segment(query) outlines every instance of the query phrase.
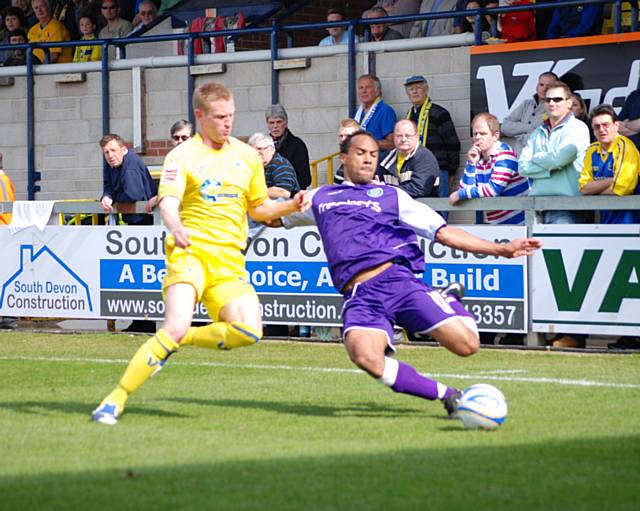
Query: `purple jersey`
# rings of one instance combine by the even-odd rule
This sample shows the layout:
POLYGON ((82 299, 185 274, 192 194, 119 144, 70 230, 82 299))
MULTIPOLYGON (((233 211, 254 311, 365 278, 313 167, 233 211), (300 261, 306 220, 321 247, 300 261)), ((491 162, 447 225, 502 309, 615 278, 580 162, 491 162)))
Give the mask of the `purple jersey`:
POLYGON ((285 227, 316 224, 320 233, 334 285, 341 291, 353 276, 365 270, 390 261, 406 266, 414 273, 423 273, 425 266, 424 254, 420 249, 416 233, 432 240, 440 228, 446 225, 445 220, 425 204, 415 201, 405 192, 398 188, 378 183, 360 184, 345 183, 340 185, 325 186, 311 191, 312 207, 307 212, 290 215, 282 220, 285 227))

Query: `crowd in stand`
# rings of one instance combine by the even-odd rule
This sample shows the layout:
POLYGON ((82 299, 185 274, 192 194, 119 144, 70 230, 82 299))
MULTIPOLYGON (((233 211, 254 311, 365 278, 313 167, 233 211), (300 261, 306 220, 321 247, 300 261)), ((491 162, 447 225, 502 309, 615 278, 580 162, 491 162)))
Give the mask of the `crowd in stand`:
MULTIPOLYGON (((94 40, 126 37, 140 32, 147 27, 151 26, 158 17, 158 7, 154 0, 136 0, 134 9, 135 13, 131 20, 122 17, 119 0, 13 0, 12 5, 2 11, 2 21, 0 25, 0 43, 5 44, 24 44, 28 42, 90 41, 94 40)), ((87 44, 74 47, 57 47, 49 48, 48 63, 86 62, 102 60, 102 50, 100 45, 87 44)), ((26 64, 26 51, 22 49, 0 51, 0 64, 6 66, 26 64)), ((43 49, 36 49, 33 53, 35 63, 43 63, 47 60, 43 49)))
MULTIPOLYGON (((550 9, 526 10, 497 14, 486 14, 478 18, 474 13, 470 15, 419 21, 412 21, 390 26, 384 23, 369 25, 363 36, 366 40, 377 41, 385 41, 403 38, 458 34, 475 31, 475 25, 479 20, 481 31, 490 33, 493 40, 501 40, 505 42, 515 42, 594 35, 610 32, 612 28, 613 11, 610 5, 605 6, 598 4, 583 4, 574 6, 550 9)), ((375 5, 362 14, 363 19, 379 18, 394 16, 431 13, 474 11, 480 9, 550 3, 554 0, 450 0, 379 0, 375 5)), ((330 34, 319 43, 322 46, 348 43, 345 27, 332 27, 327 29, 330 34)), ((347 20, 342 9, 330 9, 325 21, 332 22, 347 20)), ((629 3, 623 4, 622 30, 630 30, 631 25, 629 3)))

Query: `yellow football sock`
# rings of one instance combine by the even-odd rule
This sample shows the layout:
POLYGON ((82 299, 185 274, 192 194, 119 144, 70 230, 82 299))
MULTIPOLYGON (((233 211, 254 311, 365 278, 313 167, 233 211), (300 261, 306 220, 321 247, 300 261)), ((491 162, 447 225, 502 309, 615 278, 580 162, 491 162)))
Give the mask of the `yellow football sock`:
POLYGON ((120 413, 123 410, 128 396, 142 386, 156 370, 162 361, 166 359, 169 355, 177 350, 179 346, 165 331, 161 329, 144 343, 133 356, 118 385, 102 402, 106 402, 115 403, 120 409, 120 413))
POLYGON ((192 345, 213 349, 227 350, 250 345, 258 342, 262 335, 262 331, 240 322, 216 322, 202 327, 191 327, 180 343, 181 346, 192 345))

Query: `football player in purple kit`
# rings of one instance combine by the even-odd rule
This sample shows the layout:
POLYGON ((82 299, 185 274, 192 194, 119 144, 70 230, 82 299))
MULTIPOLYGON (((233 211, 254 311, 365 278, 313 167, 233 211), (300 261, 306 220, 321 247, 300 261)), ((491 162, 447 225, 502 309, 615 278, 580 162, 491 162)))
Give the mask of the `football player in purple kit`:
POLYGON ((542 245, 537 239, 525 238, 500 244, 479 238, 447 224, 441 216, 425 204, 415 201, 403 190, 374 181, 379 149, 375 137, 364 131, 358 131, 340 143, 340 158, 344 166, 345 182, 339 185, 328 185, 309 191, 313 207, 304 213, 295 213, 275 222, 288 227, 317 224, 334 284, 344 296, 343 317, 344 342, 351 362, 395 391, 430 400, 441 400, 451 417, 455 416, 460 391, 425 376, 409 365, 386 356, 395 351, 393 344, 393 326, 397 324, 412 332, 427 334, 453 353, 462 356, 473 355, 480 347, 478 331, 474 320, 454 294, 441 293, 431 288, 413 274, 425 272, 425 257, 420 248, 416 234, 460 250, 511 258, 530 254, 542 245))

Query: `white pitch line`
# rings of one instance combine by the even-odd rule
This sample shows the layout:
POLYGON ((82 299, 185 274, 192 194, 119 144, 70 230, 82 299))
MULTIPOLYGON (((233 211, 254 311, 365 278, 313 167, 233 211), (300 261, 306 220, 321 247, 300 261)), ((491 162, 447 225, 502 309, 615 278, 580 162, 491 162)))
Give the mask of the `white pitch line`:
MULTIPOLYGON (((572 386, 640 389, 640 384, 568 379, 543 377, 521 377, 489 375, 481 372, 477 373, 458 374, 442 373, 425 373, 428 377, 437 378, 445 378, 471 380, 487 380, 532 383, 552 384, 572 386)), ((171 366, 213 367, 240 369, 280 370, 337 373, 364 374, 361 370, 350 368, 340 368, 305 366, 272 365, 260 364, 241 364, 210 362, 187 362, 171 361, 171 366)), ((126 364, 130 360, 122 359, 107 359, 60 357, 0 356, 0 361, 72 362, 83 363, 110 364, 126 364)))
POLYGON ((480 371, 476 374, 481 375, 502 374, 521 374, 529 372, 525 370, 514 369, 512 370, 500 370, 484 371, 480 371))

